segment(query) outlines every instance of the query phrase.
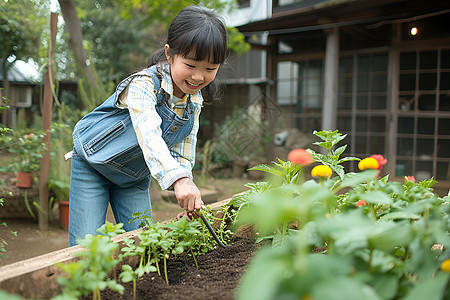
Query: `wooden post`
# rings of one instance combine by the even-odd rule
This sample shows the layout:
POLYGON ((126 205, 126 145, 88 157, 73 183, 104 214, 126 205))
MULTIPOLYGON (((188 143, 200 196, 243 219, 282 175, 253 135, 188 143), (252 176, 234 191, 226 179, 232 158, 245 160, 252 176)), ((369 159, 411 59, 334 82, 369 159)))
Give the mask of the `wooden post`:
POLYGON ((50 23, 51 36, 47 70, 44 76, 44 98, 43 121, 43 128, 46 133, 46 135, 43 140, 47 147, 47 149, 41 161, 40 174, 39 201, 41 209, 39 212, 39 230, 48 230, 48 188, 49 170, 51 138, 50 127, 51 129, 52 109, 53 97, 52 93, 54 78, 53 61, 55 53, 56 43, 57 24, 58 14, 51 12, 50 23))
POLYGON ((388 135, 386 138, 386 143, 385 150, 387 154, 388 165, 387 166, 387 173, 393 175, 393 178, 397 176, 396 172, 397 158, 397 140, 398 118, 399 83, 400 57, 399 47, 401 43, 401 38, 402 28, 401 24, 392 24, 392 36, 388 59, 388 101, 390 108, 386 111, 388 112, 387 116, 389 124, 388 127, 388 135))
POLYGON ((333 28, 328 33, 327 38, 325 60, 324 89, 324 96, 322 116, 322 130, 336 130, 337 108, 338 90, 338 76, 339 54, 339 28, 333 28))

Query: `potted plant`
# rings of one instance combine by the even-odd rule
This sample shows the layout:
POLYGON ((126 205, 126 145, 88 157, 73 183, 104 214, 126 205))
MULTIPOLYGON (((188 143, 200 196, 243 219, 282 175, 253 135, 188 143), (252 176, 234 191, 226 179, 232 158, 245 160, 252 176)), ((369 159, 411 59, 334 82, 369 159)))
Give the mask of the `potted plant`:
POLYGON ((24 134, 10 130, 13 133, 2 138, 2 143, 6 149, 11 155, 12 160, 3 170, 17 173, 16 182, 16 186, 22 188, 31 188, 32 180, 32 173, 38 171, 40 167, 40 161, 42 158, 46 149, 46 145, 41 141, 46 134, 42 131, 37 131, 33 133, 24 134))
MULTIPOLYGON (((74 127, 61 123, 56 123, 52 125, 51 146, 51 153, 50 162, 52 167, 50 170, 48 184, 49 196, 54 198, 55 202, 58 203, 59 209, 59 218, 61 227, 68 230, 69 201, 71 164, 71 160, 65 160, 65 154, 72 148, 72 137, 71 133, 74 127)), ((69 120, 69 117, 64 115, 64 118, 60 115, 59 119, 69 120)), ((58 113, 62 114, 63 110, 58 113)))
POLYGON ((57 180, 50 177, 48 184, 49 194, 55 199, 58 204, 59 208, 59 214, 60 224, 63 229, 68 229, 69 219, 69 198, 70 184, 69 180, 57 180))

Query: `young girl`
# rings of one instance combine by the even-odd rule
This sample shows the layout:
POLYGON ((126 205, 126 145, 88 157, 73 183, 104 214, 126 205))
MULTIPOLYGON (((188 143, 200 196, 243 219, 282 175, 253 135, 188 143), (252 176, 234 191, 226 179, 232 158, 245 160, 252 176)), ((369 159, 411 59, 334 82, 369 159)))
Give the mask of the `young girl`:
POLYGON ((194 6, 190 6, 180 11, 169 26, 167 42, 163 48, 152 55, 149 62, 149 67, 123 80, 117 87, 115 93, 102 104, 78 122, 73 133, 74 144, 71 180, 69 224, 69 246, 76 245, 76 240, 88 234, 99 234, 95 231, 104 224, 108 203, 112 208, 116 222, 124 224, 124 229, 128 231, 137 229, 140 222, 136 220, 129 223, 134 212, 143 212, 151 209, 149 193, 150 175, 156 179, 163 190, 173 189, 179 204, 187 216, 192 216, 191 212, 195 209, 200 209, 202 204, 201 195, 192 178, 200 111, 205 97, 205 101, 214 100, 217 90, 213 82, 220 65, 224 62, 227 54, 226 30, 223 24, 215 13, 207 9, 194 6))

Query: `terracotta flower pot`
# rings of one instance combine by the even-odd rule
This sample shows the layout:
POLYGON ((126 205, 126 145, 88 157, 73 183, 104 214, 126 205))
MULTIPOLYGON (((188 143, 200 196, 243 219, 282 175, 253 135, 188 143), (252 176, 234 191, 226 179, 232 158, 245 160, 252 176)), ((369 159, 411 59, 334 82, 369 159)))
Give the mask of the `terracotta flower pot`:
POLYGON ((67 230, 69 225, 69 201, 57 201, 57 202, 59 206, 59 210, 60 224, 62 228, 67 230))
POLYGON ((31 188, 32 186, 32 174, 27 172, 18 171, 17 173, 16 182, 16 186, 20 188, 31 188))

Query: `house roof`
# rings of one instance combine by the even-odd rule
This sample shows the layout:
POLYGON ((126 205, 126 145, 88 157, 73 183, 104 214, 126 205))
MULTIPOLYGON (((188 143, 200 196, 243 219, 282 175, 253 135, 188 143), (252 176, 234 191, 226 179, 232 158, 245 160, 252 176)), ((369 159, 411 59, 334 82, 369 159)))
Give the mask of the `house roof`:
MULTIPOLYGON (((17 61, 9 70, 8 75, 7 73, 7 78, 10 83, 29 84, 33 84, 39 82, 39 79, 36 78, 36 75, 34 71, 33 73, 32 67, 28 64, 24 62, 20 61, 21 62, 17 61)), ((3 75, 2 68, 0 65, 0 81, 3 81, 3 75)))
POLYGON ((382 24, 382 22, 396 22, 399 20, 406 20, 420 18, 428 14, 450 13, 448 0, 375 0, 306 0, 299 3, 283 7, 274 8, 271 18, 264 20, 250 23, 236 27, 247 36, 257 32, 268 31, 270 35, 285 34, 326 29, 328 28, 370 23, 375 24, 382 24))

